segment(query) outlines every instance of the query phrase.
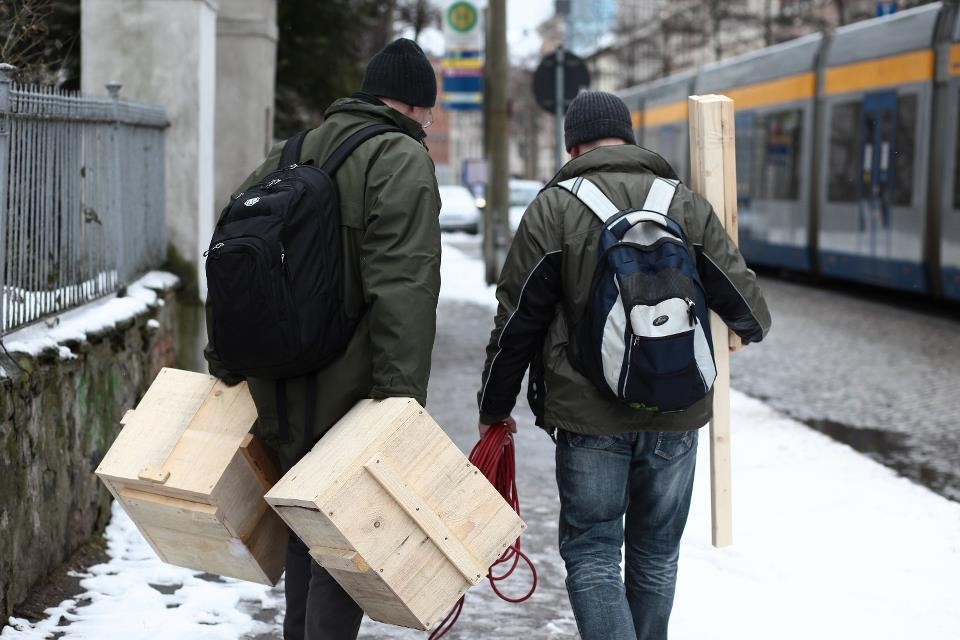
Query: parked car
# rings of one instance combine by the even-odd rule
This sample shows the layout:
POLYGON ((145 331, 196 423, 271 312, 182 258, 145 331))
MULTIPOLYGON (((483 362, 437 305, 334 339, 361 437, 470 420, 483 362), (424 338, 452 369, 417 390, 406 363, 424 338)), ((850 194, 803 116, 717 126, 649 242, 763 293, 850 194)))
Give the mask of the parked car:
POLYGON ((512 233, 515 233, 519 226, 522 216, 526 209, 543 187, 541 182, 533 180, 510 179, 509 184, 509 222, 512 233))
POLYGON ((441 199, 441 208, 439 218, 441 231, 466 231, 474 234, 478 232, 480 224, 480 211, 477 206, 474 197, 466 187, 453 185, 445 185, 438 187, 441 199))

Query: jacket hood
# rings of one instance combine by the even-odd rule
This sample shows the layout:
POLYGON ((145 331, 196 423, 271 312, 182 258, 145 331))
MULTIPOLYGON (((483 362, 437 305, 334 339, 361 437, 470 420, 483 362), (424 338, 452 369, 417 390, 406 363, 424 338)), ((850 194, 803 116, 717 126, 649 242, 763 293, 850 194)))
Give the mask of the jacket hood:
POLYGON ((427 136, 421 124, 386 105, 377 105, 359 98, 351 97, 336 100, 327 110, 324 115, 325 119, 337 114, 343 113, 361 117, 367 119, 375 118, 399 127, 417 140, 422 142, 427 136))
POLYGON ((625 144, 619 145, 598 147, 566 163, 549 183, 548 187, 554 186, 564 180, 591 173, 603 172, 624 173, 649 172, 659 177, 675 180, 679 179, 675 171, 663 157, 652 151, 638 145, 625 144))

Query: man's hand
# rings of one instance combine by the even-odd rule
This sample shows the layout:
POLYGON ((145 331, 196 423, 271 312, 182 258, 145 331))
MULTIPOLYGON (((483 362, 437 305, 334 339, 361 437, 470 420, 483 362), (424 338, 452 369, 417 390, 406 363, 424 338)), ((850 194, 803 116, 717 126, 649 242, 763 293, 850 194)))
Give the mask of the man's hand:
MULTIPOLYGON (((516 421, 510 416, 509 416, 501 422, 493 424, 505 424, 509 428, 512 433, 517 433, 517 428, 516 421)), ((491 428, 492 424, 487 424, 480 422, 478 424, 479 434, 481 438, 485 435, 487 431, 491 428)))
POLYGON ((728 343, 729 347, 729 353, 736 353, 742 351, 745 347, 740 337, 731 330, 729 333, 728 343))

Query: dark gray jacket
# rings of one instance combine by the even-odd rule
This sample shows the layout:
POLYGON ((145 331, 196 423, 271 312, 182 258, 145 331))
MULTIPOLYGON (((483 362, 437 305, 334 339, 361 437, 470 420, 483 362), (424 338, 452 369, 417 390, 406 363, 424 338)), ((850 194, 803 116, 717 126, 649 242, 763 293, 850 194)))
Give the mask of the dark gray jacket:
MULTIPOLYGON (((634 409, 606 397, 573 366, 568 356, 568 329, 583 316, 590 295, 602 222, 572 194, 556 185, 561 181, 578 176, 589 177, 620 210, 642 205, 655 177, 676 178, 674 170, 658 155, 633 144, 598 148, 568 162, 526 210, 502 270, 497 292, 499 307, 489 345, 478 399, 481 421, 488 423, 500 421, 512 413, 526 368, 531 366, 531 404, 541 426, 585 434, 604 434, 634 431, 672 431, 696 429, 707 423, 712 415, 712 393, 685 411, 664 413, 634 409)), ((770 315, 754 273, 749 269, 708 203, 681 183, 667 213, 682 226, 690 242, 710 308, 747 343, 760 341, 770 329, 770 315)))

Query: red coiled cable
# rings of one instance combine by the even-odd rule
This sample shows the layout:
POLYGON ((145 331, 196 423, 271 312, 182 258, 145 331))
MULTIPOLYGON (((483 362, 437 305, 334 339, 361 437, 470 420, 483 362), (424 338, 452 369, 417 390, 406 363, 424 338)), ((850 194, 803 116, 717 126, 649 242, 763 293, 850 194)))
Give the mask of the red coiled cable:
MULTIPOLYGON (((516 484, 515 463, 515 452, 513 435, 506 423, 502 422, 491 426, 470 453, 469 459, 494 486, 513 509, 520 515, 520 502, 516 484)), ((506 549, 497 561, 490 567, 487 576, 494 593, 504 601, 512 603, 520 603, 529 599, 536 589, 538 578, 536 570, 530 558, 521 551, 519 536, 514 544, 506 549), (511 576, 517 568, 521 559, 529 566, 532 576, 532 584, 528 592, 520 597, 512 598, 504 594, 496 584, 511 576), (509 565, 499 576, 493 571, 501 565, 509 565)), ((457 621, 462 610, 465 596, 458 601, 440 624, 429 636, 429 640, 437 640, 447 634, 457 621)))

